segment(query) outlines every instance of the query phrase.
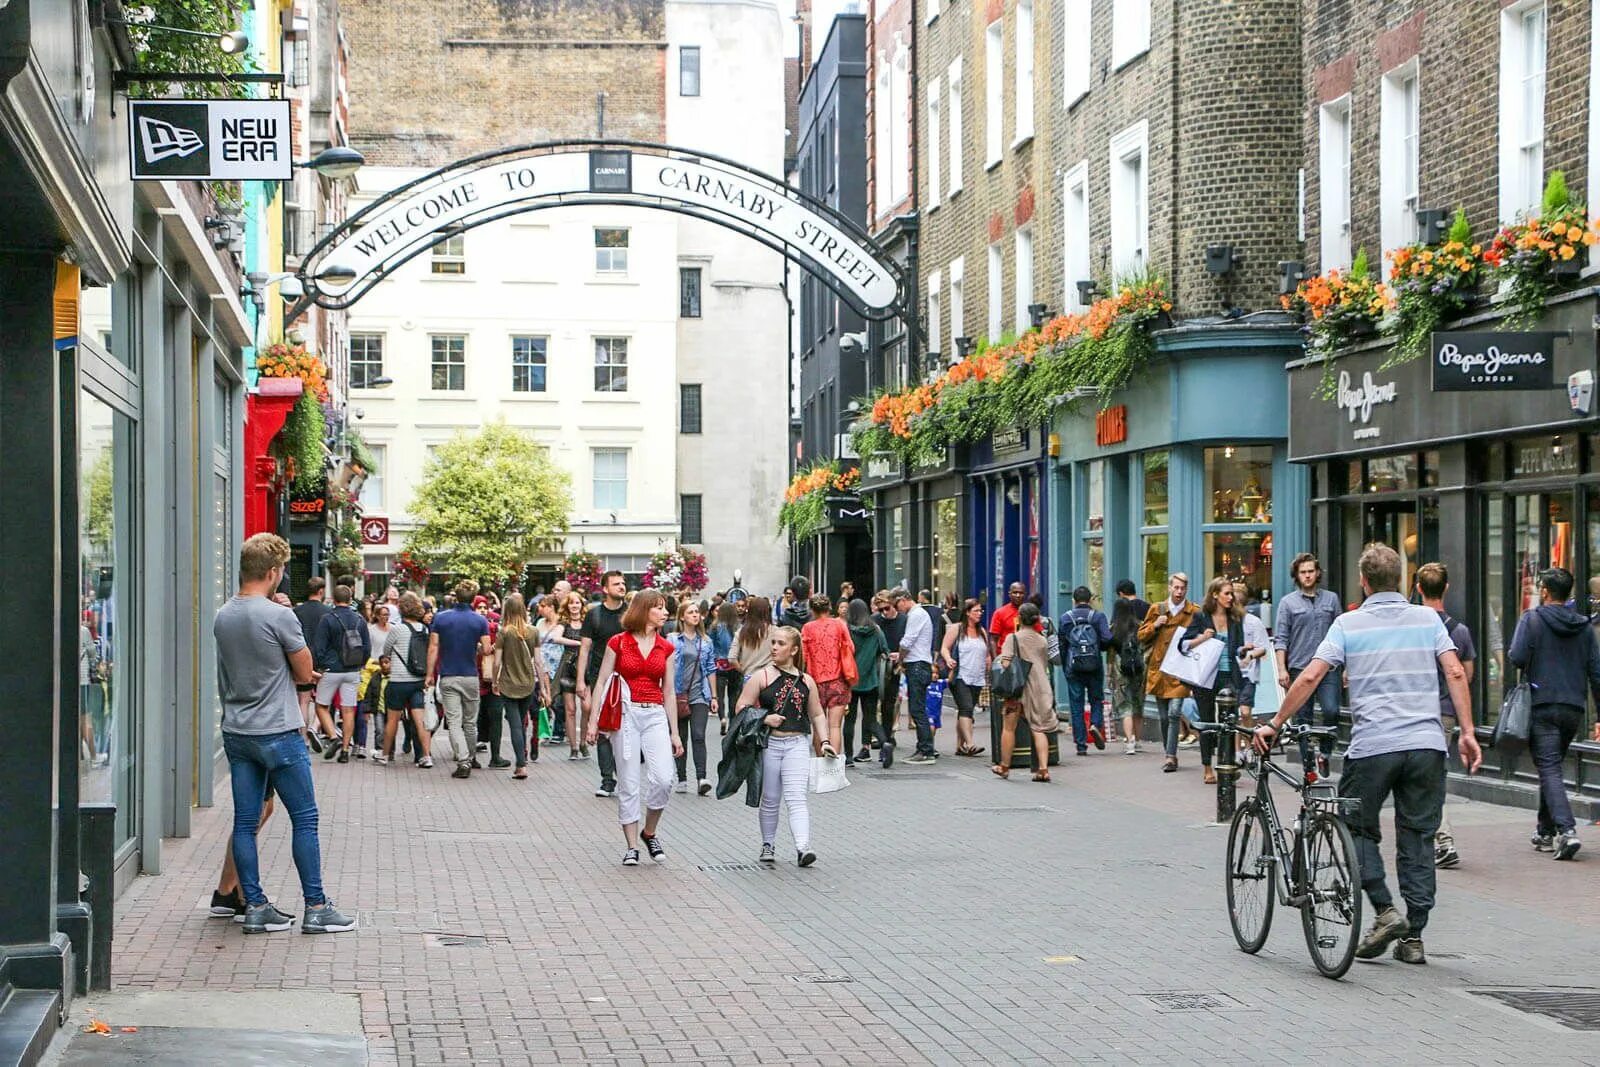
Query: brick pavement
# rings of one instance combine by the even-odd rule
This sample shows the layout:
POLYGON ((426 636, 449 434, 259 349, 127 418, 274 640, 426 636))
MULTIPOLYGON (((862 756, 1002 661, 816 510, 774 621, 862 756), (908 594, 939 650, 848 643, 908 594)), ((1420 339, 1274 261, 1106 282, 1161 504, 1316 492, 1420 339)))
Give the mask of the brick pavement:
MULTIPOLYGON (((567 763, 552 746, 524 784, 492 771, 456 783, 443 770, 316 763, 327 885, 336 902, 361 914, 361 932, 314 939, 295 933, 250 938, 204 913, 230 816, 226 806, 196 813, 194 838, 170 844, 164 876, 140 878, 119 903, 114 981, 125 990, 320 990, 357 996, 372 1063, 933 1063, 1192 1062, 1202 1049, 1253 1062, 1297 1051, 1419 1063, 1524 1059, 1600 1063, 1600 1032, 1579 1033, 1467 994, 1471 988, 1600 986, 1597 859, 1557 865, 1526 848, 1526 813, 1451 800, 1464 865, 1441 875, 1441 900, 1427 939, 1435 960, 1426 968, 1359 963, 1340 984, 1314 974, 1294 914, 1279 910, 1267 949, 1252 959, 1234 948, 1222 901, 1222 831, 1207 824, 1215 802, 1193 768, 1161 776, 1156 754, 1126 757, 1113 750, 1067 761, 1050 786, 992 779, 979 759, 854 772, 849 790, 812 800, 818 866, 798 871, 783 830, 777 869, 757 869, 755 813, 740 802, 675 795, 662 828, 670 862, 622 870, 614 803, 592 798, 593 763, 567 763), (1149 994, 1223 993, 1219 1009, 1169 1011, 1149 994), (478 945, 441 946, 440 934, 483 937, 478 945)), ((286 819, 274 817, 261 846, 268 892, 298 910, 286 819)))

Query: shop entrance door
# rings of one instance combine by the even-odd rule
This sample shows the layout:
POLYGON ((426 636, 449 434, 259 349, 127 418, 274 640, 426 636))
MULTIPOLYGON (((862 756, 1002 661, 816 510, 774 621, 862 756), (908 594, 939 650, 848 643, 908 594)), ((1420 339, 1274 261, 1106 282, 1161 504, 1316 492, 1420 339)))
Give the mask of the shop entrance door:
MULTIPOLYGON (((1401 554, 1403 566, 1402 590, 1407 596, 1411 595, 1416 570, 1422 564, 1438 558, 1438 526, 1436 502, 1430 499, 1419 500, 1413 498, 1367 503, 1363 509, 1363 544, 1381 542, 1394 548, 1401 554)), ((1355 549, 1351 562, 1359 557, 1360 546, 1348 546, 1355 549)))

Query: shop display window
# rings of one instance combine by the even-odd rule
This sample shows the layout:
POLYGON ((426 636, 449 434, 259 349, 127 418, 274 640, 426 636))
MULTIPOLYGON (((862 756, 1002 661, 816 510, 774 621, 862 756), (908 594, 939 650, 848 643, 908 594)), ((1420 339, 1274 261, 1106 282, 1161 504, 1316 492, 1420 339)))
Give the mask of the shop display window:
POLYGON ((931 586, 935 601, 942 601, 945 594, 953 592, 959 596, 963 595, 957 584, 958 575, 959 523, 959 499, 953 497, 933 501, 934 518, 931 586))
POLYGON ((1163 527, 1169 524, 1169 499, 1168 495, 1170 460, 1170 453, 1163 451, 1145 453, 1143 457, 1144 471, 1143 487, 1144 501, 1142 525, 1148 527, 1163 527))
POLYGON ((1361 493, 1365 485, 1362 460, 1353 460, 1346 463, 1336 463, 1334 467, 1344 467, 1344 489, 1349 493, 1361 493))
POLYGON ((1105 525, 1105 481, 1106 465, 1104 461, 1096 460, 1084 465, 1086 487, 1085 532, 1103 532, 1105 525))
POLYGON ((1208 569, 1205 575, 1205 581, 1221 576, 1244 581, 1249 588, 1252 602, 1270 598, 1272 563, 1272 537, 1270 533, 1257 531, 1238 532, 1213 532, 1204 535, 1204 551, 1208 569))
POLYGON ((1421 481, 1418 469, 1417 455, 1413 452, 1389 456, 1373 457, 1366 461, 1365 492, 1376 493, 1414 490, 1420 487, 1421 481))
POLYGON ((1228 446, 1205 449, 1206 523, 1265 524, 1272 522, 1272 447, 1268 445, 1248 446, 1228 446))
POLYGON ((1151 533, 1143 536, 1143 596, 1148 602, 1155 603, 1166 595, 1169 572, 1169 538, 1167 533, 1151 533))
POLYGON ((1517 439, 1511 444, 1512 472, 1513 477, 1533 477, 1576 474, 1580 471, 1578 440, 1572 435, 1554 435, 1556 436, 1517 439))

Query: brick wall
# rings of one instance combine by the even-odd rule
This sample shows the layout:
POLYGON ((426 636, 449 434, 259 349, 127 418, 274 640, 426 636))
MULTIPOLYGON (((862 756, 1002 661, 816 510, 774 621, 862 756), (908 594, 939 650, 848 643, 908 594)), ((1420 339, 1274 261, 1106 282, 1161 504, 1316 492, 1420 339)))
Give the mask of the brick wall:
MULTIPOLYGON (((1303 150, 1306 159, 1307 267, 1312 273, 1320 269, 1319 105, 1351 93, 1351 250, 1365 248, 1375 262, 1380 253, 1380 84, 1385 72, 1415 56, 1419 63, 1420 201, 1423 208, 1465 209, 1477 235, 1487 237, 1498 223, 1498 139, 1500 12, 1505 3, 1488 0, 1436 0, 1430 3, 1360 0, 1305 0, 1303 150)), ((1547 0, 1544 170, 1565 170, 1569 188, 1581 197, 1587 178, 1588 83, 1590 8, 1577 0, 1547 0)))
POLYGON ((917 110, 926 108, 926 94, 914 74, 911 80, 911 89, 908 155, 905 166, 909 177, 907 196, 879 211, 878 204, 876 159, 878 150, 876 112, 880 103, 877 97, 877 80, 880 72, 879 53, 883 53, 891 68, 901 47, 910 51, 914 71, 915 60, 916 28, 914 22, 916 7, 912 0, 871 0, 866 21, 866 63, 867 202, 871 220, 870 229, 875 232, 895 217, 915 210, 917 185, 913 163, 916 153, 917 110))
POLYGON ((666 58, 664 0, 586 0, 570 5, 528 0, 343 0, 342 11, 350 45, 349 67, 352 140, 374 165, 433 166, 476 152, 519 143, 596 136, 598 92, 606 91, 605 132, 608 137, 661 141, 664 135, 666 58))

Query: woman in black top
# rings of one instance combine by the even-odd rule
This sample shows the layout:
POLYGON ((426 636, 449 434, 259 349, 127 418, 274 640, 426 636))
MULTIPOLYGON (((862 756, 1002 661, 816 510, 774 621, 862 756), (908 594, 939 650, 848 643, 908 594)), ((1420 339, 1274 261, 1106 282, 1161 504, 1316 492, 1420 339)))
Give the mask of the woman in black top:
MULTIPOLYGON (((1224 641, 1224 646, 1213 683, 1211 687, 1190 686, 1191 693, 1196 702, 1200 720, 1209 723, 1216 723, 1215 697, 1220 688, 1230 688, 1236 696, 1242 691, 1243 676, 1239 666, 1239 655, 1245 648, 1243 633, 1243 606, 1238 603, 1229 578, 1217 577, 1210 582, 1201 608, 1180 639, 1180 648, 1187 652, 1211 640, 1224 641)), ((1211 764, 1217 736, 1211 732, 1201 732, 1201 752, 1204 784, 1214 784, 1217 778, 1211 764)))
POLYGON ((836 755, 827 740, 827 721, 814 680, 804 673, 799 631, 782 625, 771 631, 772 664, 757 669, 746 681, 739 700, 740 708, 758 705, 769 713, 762 719, 769 732, 763 759, 763 785, 759 816, 763 843, 759 858, 761 863, 774 864, 780 798, 787 807, 789 824, 797 849, 797 865, 808 868, 817 859, 810 847, 810 827, 807 800, 811 756, 815 750, 826 756, 836 755))

